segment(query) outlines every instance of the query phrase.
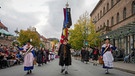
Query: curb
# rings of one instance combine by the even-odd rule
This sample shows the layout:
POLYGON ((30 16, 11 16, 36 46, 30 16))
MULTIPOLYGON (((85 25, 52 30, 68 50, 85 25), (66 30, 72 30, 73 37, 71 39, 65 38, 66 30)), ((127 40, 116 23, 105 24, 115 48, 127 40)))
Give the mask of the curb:
MULTIPOLYGON (((113 69, 115 69, 125 72, 133 74, 135 74, 135 71, 126 69, 121 68, 117 67, 113 67, 113 69)), ((92 61, 89 62, 94 63, 92 61)), ((103 65, 101 64, 97 63, 100 65, 103 65)))
POLYGON ((135 71, 130 70, 121 68, 115 67, 113 68, 119 70, 120 70, 125 72, 135 74, 135 71))

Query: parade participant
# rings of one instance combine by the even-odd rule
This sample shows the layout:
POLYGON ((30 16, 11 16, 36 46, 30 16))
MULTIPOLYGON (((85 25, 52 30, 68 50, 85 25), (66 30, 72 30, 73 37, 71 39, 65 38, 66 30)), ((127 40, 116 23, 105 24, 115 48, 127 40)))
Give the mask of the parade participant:
POLYGON ((89 54, 88 47, 86 47, 85 50, 84 60, 86 63, 86 65, 89 61, 89 54))
POLYGON ((34 61, 34 57, 31 51, 32 48, 33 50, 33 46, 30 46, 28 50, 26 52, 24 58, 24 71, 27 71, 27 75, 28 74, 32 73, 32 71, 34 67, 33 64, 34 66, 33 61, 34 61))
POLYGON ((27 71, 27 75, 28 74, 32 73, 32 71, 34 68, 34 64, 33 63, 35 59, 34 57, 36 56, 32 45, 30 43, 32 42, 28 41, 26 45, 25 45, 21 48, 17 45, 15 46, 17 46, 19 50, 21 50, 25 52, 24 55, 24 65, 23 63, 24 67, 24 71, 27 71))
POLYGON ((85 52, 84 46, 83 48, 82 46, 81 55, 81 61, 84 62, 85 52))
POLYGON ((68 74, 68 66, 71 65, 71 53, 70 49, 71 47, 68 43, 68 39, 66 38, 64 38, 64 40, 63 44, 60 45, 58 52, 58 56, 60 56, 59 65, 62 66, 61 73, 65 72, 63 73, 68 74))
POLYGON ((36 55, 37 53, 37 60, 38 66, 42 66, 40 65, 43 64, 43 56, 44 54, 42 48, 41 48, 37 51, 36 55))
POLYGON ((46 65, 46 53, 45 48, 42 48, 43 53, 43 57, 42 60, 43 58, 42 63, 43 61, 42 66, 44 62, 46 65))
POLYGON ((45 50, 46 54, 46 63, 49 62, 50 62, 49 56, 50 52, 49 54, 49 49, 47 49, 45 50))
POLYGON ((97 66, 97 62, 99 54, 99 51, 97 47, 95 46, 93 49, 92 55, 92 59, 94 63, 92 64, 95 65, 97 66))
POLYGON ((116 49, 116 48, 111 45, 110 43, 110 39, 107 35, 105 39, 104 38, 105 44, 102 45, 102 49, 101 54, 104 62, 103 67, 103 68, 107 69, 105 70, 106 74, 110 74, 109 73, 108 69, 112 69, 113 67, 113 63, 114 57, 113 59, 112 51, 116 49))

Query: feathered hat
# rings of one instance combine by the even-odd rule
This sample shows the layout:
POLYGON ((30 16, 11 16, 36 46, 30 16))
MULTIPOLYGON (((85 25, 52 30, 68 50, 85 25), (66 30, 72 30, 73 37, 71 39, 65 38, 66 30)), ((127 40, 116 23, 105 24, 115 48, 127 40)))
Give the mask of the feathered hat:
POLYGON ((104 41, 109 40, 111 39, 107 36, 106 37, 104 40, 104 41))

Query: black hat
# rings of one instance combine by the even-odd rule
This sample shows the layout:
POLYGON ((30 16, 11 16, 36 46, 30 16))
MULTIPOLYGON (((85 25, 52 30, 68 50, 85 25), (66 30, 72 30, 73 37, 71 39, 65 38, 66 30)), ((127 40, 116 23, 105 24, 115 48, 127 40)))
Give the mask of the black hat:
POLYGON ((27 42, 27 43, 31 43, 30 38, 27 42))
POLYGON ((104 40, 104 41, 109 40, 111 39, 107 36, 106 37, 104 40))

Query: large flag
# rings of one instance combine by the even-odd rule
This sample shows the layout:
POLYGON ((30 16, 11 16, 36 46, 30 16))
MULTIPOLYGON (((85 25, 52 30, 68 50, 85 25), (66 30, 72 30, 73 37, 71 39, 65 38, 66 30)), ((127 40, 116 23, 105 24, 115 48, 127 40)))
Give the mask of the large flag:
POLYGON ((66 36, 68 39, 68 27, 69 29, 72 24, 71 15, 70 13, 71 9, 69 8, 63 8, 64 16, 63 26, 62 31, 60 42, 63 43, 63 40, 66 36))

